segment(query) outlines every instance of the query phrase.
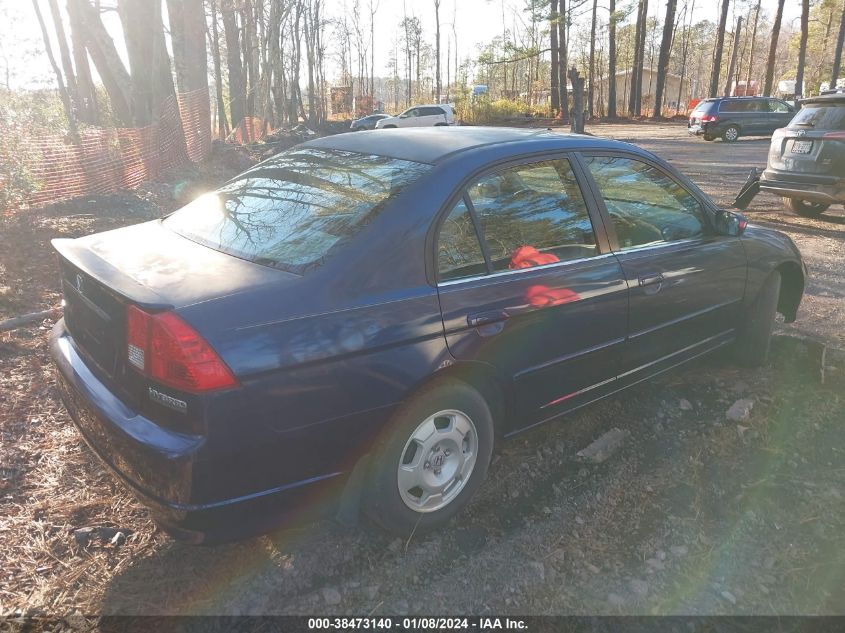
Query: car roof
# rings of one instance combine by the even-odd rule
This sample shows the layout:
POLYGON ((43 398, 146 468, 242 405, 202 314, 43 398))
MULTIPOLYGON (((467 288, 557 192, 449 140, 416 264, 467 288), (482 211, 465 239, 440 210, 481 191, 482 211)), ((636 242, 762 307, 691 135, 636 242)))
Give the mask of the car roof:
POLYGON ((331 149, 383 156, 422 163, 435 164, 456 154, 481 148, 508 144, 512 155, 548 150, 551 142, 555 149, 576 149, 588 147, 595 149, 632 149, 631 145, 617 141, 584 135, 556 133, 546 129, 461 126, 443 126, 439 127, 405 128, 347 133, 324 137, 306 142, 301 146, 325 149, 331 149))
POLYGON ((845 92, 838 92, 834 93, 829 93, 801 100, 801 104, 822 103, 833 103, 837 102, 841 103, 845 103, 845 92))

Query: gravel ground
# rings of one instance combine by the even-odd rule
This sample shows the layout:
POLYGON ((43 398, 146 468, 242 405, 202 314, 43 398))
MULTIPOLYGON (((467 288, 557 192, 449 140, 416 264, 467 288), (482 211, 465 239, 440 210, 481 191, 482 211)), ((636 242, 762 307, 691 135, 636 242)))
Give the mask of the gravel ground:
MULTIPOLYGON (((82 443, 57 399, 45 344, 50 323, 0 335, 0 491, 4 518, 0 525, 0 613, 223 614, 308 613, 537 614, 845 614, 845 439, 841 431, 845 363, 835 349, 842 340, 842 216, 833 214, 815 222, 785 214, 773 198, 761 195, 747 213, 753 221, 787 230, 803 250, 814 275, 797 324, 780 328, 831 344, 822 366, 822 345, 779 336, 770 367, 752 371, 738 369, 723 355, 713 356, 498 446, 489 479, 469 509, 440 533, 422 538, 392 539, 365 524, 350 529, 326 522, 229 545, 199 548, 176 543, 158 532, 140 505, 109 477, 82 443), (625 443, 606 461, 598 465, 579 461, 577 452, 614 427, 628 433, 625 443)), ((57 298, 54 263, 31 254, 46 252, 48 239, 58 234, 76 235, 158 216, 173 206, 174 185, 168 182, 134 194, 67 205, 0 224, 0 317, 51 306, 57 298)), ((720 202, 728 204, 750 167, 765 161, 767 141, 752 139, 729 145, 686 138, 682 125, 595 125, 593 133, 634 140, 674 162, 720 202)), ((215 179, 206 173, 183 176, 180 186, 215 179)))

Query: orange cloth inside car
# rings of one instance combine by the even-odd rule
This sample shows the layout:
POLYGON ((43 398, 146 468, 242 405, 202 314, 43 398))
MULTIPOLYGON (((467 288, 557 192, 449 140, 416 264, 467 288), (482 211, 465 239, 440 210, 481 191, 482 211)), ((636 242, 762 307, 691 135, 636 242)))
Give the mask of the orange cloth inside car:
POLYGON ((513 253, 509 267, 511 269, 520 269, 560 262, 559 258, 550 253, 542 253, 532 246, 526 246, 518 247, 513 253))

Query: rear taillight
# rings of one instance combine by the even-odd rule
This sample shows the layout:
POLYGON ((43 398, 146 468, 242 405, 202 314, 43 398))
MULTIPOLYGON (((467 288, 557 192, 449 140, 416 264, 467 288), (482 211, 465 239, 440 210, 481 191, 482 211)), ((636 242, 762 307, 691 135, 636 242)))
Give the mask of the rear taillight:
POLYGON ((701 122, 716 122, 718 119, 718 117, 711 115, 702 115, 700 119, 701 122))
POLYGON ((171 312, 149 313, 130 305, 127 309, 127 357, 131 365, 145 375, 165 385, 189 392, 203 392, 236 386, 237 382, 229 369, 205 339, 177 315, 171 312))
POLYGON ((841 131, 831 131, 827 132, 823 135, 823 139, 834 140, 838 140, 845 141, 845 130, 841 131))

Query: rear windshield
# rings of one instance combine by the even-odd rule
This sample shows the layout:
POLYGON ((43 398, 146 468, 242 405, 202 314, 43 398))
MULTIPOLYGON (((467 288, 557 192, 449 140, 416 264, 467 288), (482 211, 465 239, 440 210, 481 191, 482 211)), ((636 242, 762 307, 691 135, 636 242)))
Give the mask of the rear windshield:
POLYGON ((713 101, 703 101, 698 103, 693 111, 694 113, 699 112, 706 112, 710 110, 717 102, 713 101))
POLYGON ((803 106, 790 123, 790 126, 796 126, 814 128, 822 130, 845 130, 845 103, 831 104, 815 104, 811 103, 803 106))
POLYGON ((255 167, 213 193, 204 195, 164 220, 168 228, 187 238, 239 258, 301 274, 320 264, 361 228, 367 224, 406 186, 430 169, 429 165, 386 157, 334 150, 299 148, 278 156, 255 167))

